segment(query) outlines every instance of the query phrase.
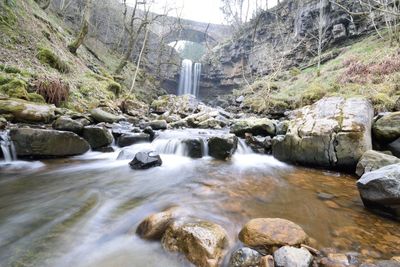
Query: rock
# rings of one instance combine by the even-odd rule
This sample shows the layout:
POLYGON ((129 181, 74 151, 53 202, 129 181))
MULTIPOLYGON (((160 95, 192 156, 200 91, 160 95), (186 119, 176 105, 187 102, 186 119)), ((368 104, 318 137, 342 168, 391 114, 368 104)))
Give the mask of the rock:
POLYGON ((273 256, 274 256, 275 263, 276 267, 309 267, 313 261, 313 257, 309 251, 305 249, 301 248, 297 248, 288 246, 284 246, 274 252, 273 256))
POLYGON ((393 153, 393 155, 399 158, 400 158, 400 138, 397 139, 388 145, 388 149, 393 153))
POLYGON ((398 138, 400 137, 400 112, 393 112, 395 113, 390 113, 385 115, 380 118, 373 124, 373 128, 372 129, 374 138, 379 142, 377 143, 382 143, 386 144, 394 141, 398 138))
POLYGON ((217 159, 224 160, 231 157, 237 149, 238 141, 237 137, 233 135, 223 135, 225 136, 211 137, 208 142, 209 155, 217 159))
POLYGON ((273 256, 269 255, 265 256, 264 256, 261 258, 260 265, 259 267, 275 267, 274 260, 273 256))
POLYGON ((387 154, 372 150, 368 150, 370 151, 365 152, 358 163, 356 169, 356 173, 358 176, 362 176, 365 172, 366 173, 382 168, 382 167, 398 163, 400 163, 400 159, 396 157, 387 154))
POLYGON ((45 158, 50 157, 63 157, 84 154, 90 149, 89 145, 85 140, 74 133, 61 131, 25 128, 15 128, 10 130, 10 137, 15 146, 16 152, 19 157, 45 158))
POLYGON ((6 128, 8 124, 7 120, 3 117, 0 117, 0 130, 4 130, 6 128))
POLYGON ((257 251, 250 248, 245 247, 239 249, 232 253, 229 263, 228 267, 250 267, 259 266, 261 259, 262 255, 258 252, 257 251))
POLYGON ((345 267, 350 266, 350 264, 348 258, 345 254, 334 253, 330 253, 325 257, 320 260, 319 265, 323 267, 345 267))
POLYGON ((253 136, 252 134, 248 133, 245 134, 245 139, 246 143, 255 153, 266 154, 271 152, 272 144, 272 138, 269 136, 264 137, 260 136, 253 136))
POLYGON ((227 125, 225 121, 214 118, 210 118, 206 120, 199 123, 197 127, 199 128, 206 129, 221 129, 225 127, 227 125))
POLYGON ((319 199, 324 200, 331 200, 335 198, 335 196, 331 194, 321 192, 320 191, 317 195, 319 199))
POLYGON ((54 129, 62 131, 66 131, 73 132, 79 135, 82 133, 83 129, 84 126, 79 122, 71 119, 71 118, 64 116, 60 116, 52 125, 54 129))
POLYGON ((361 196, 364 206, 380 213, 388 214, 397 218, 400 218, 400 164, 393 164, 365 174, 357 181, 357 186, 361 196))
POLYGON ((400 264, 400 256, 393 256, 391 259, 392 261, 399 262, 400 264))
POLYGON ((210 222, 202 221, 200 222, 193 222, 183 223, 175 222, 169 226, 162 239, 162 244, 165 249, 169 251, 184 253, 187 259, 195 265, 205 267, 214 267, 218 266, 223 254, 224 249, 226 248, 228 243, 227 235, 224 229, 220 226, 210 222))
POLYGON ((142 131, 145 133, 149 135, 150 137, 150 141, 153 141, 155 137, 155 133, 153 129, 151 128, 153 127, 148 126, 142 131))
POLYGON ((160 96, 157 100, 153 101, 150 107, 151 107, 152 111, 158 114, 163 114, 168 111, 170 114, 177 114, 183 117, 189 116, 189 115, 194 113, 197 110, 200 103, 194 96, 190 95, 179 96, 173 95, 163 95, 165 96, 160 96))
POLYGON ((132 100, 128 99, 121 102, 120 107, 120 108, 123 112, 124 113, 130 115, 128 116, 140 117, 144 117, 148 111, 149 110, 149 106, 146 104, 137 100, 132 100))
POLYGON ((342 169, 350 170, 355 169, 356 165, 363 154, 367 151, 372 149, 372 145, 370 133, 373 115, 373 110, 372 106, 368 100, 361 98, 352 98, 345 100, 339 97, 329 97, 321 100, 310 106, 307 106, 294 112, 293 117, 289 124, 288 132, 284 137, 280 136, 273 139, 273 155, 279 160, 327 168, 342 169))
POLYGON ((12 115, 14 122, 39 123, 49 123, 54 120, 55 116, 55 106, 43 104, 33 103, 18 99, 0 99, 0 114, 5 115, 12 115))
POLYGON ((97 108, 90 111, 91 116, 96 120, 94 121, 101 123, 99 122, 113 123, 125 120, 125 117, 121 116, 117 116, 108 112, 105 111, 100 108, 97 108))
POLYGON ((298 246, 303 243, 306 243, 308 239, 307 235, 301 227, 294 223, 290 221, 284 219, 276 218, 257 218, 249 221, 242 229, 239 234, 239 239, 246 245, 250 247, 257 248, 261 247, 271 251, 272 247, 278 247, 286 245, 294 246, 298 246))
POLYGON ((152 121, 148 123, 147 123, 146 127, 150 126, 153 130, 166 130, 168 127, 168 123, 164 120, 154 120, 156 121, 152 121))
POLYGON ((250 133, 254 135, 254 136, 258 135, 265 136, 275 136, 276 130, 276 129, 275 125, 273 121, 266 118, 249 118, 245 119, 239 119, 234 121, 231 127, 231 133, 233 133, 238 136, 244 137, 245 133, 250 133))
POLYGON ((103 147, 105 147, 111 145, 113 141, 113 137, 111 133, 105 127, 101 126, 85 126, 83 130, 83 136, 89 143, 92 148, 93 149, 97 149, 103 147))
POLYGON ((162 165, 162 161, 160 155, 155 152, 140 152, 135 155, 135 157, 129 164, 133 169, 140 170, 147 169, 155 167, 160 166, 162 165))
POLYGON ((178 214, 177 210, 176 208, 172 208, 165 211, 158 213, 153 214, 149 216, 142 221, 137 228, 136 232, 141 238, 151 240, 160 240, 164 234, 168 226, 171 224, 178 214))
POLYGON ((285 135, 287 132, 289 125, 289 121, 281 121, 276 124, 276 135, 285 135))
POLYGON ((188 156, 192 158, 202 158, 203 156, 203 140, 199 138, 194 138, 196 139, 186 139, 181 142, 185 143, 188 150, 188 156))
POLYGON ((118 139, 117 143, 119 147, 124 147, 129 146, 135 144, 141 143, 150 142, 150 135, 149 135, 145 133, 125 133, 127 134, 122 134, 118 139))
POLYGON ((241 104, 244 100, 244 96, 242 95, 238 97, 235 99, 235 101, 236 103, 241 104))
POLYGON ((334 40, 335 41, 340 41, 346 38, 347 37, 347 33, 346 28, 344 24, 340 23, 333 26, 332 32, 334 40))
POLYGON ((93 150, 98 152, 107 153, 111 153, 115 152, 114 148, 110 146, 105 146, 107 147, 102 147, 94 149, 93 150))

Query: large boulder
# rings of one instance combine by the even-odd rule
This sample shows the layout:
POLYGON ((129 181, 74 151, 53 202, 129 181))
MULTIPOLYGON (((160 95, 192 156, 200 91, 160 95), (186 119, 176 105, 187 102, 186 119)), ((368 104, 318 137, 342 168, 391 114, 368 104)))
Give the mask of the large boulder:
POLYGON ((295 111, 292 115, 292 120, 290 121, 287 133, 284 137, 278 137, 273 140, 273 154, 277 159, 302 164, 330 168, 355 169, 356 165, 363 154, 367 151, 372 149, 371 134, 371 128, 373 117, 373 108, 369 101, 363 98, 351 98, 346 100, 340 97, 329 97, 321 100, 312 105, 295 111))
POLYGON ((375 139, 380 143, 386 143, 386 144, 394 141, 398 138, 400 138, 400 112, 393 112, 395 113, 390 113, 383 116, 376 121, 373 126, 373 134, 375 139))
POLYGON ((199 222, 187 222, 183 223, 179 222, 175 222, 169 226, 162 239, 162 244, 165 249, 169 251, 184 253, 188 260, 197 266, 208 267, 217 267, 223 255, 223 251, 227 247, 228 241, 226 232, 222 227, 214 223, 203 221, 199 222))
POLYGON ((111 145, 113 141, 113 137, 109 130, 102 126, 85 126, 83 130, 83 136, 89 143, 92 148, 93 149, 97 149, 111 145))
POLYGON ((86 153, 90 149, 89 145, 85 140, 74 133, 61 131, 25 128, 16 128, 10 130, 10 137, 13 142, 14 143, 17 155, 21 157, 43 158, 52 157, 60 157, 78 155, 86 153))
POLYGON ((285 245, 294 246, 298 246, 308 241, 308 236, 300 226, 288 220, 277 218, 259 218, 248 221, 239 233, 239 239, 247 246, 255 248, 262 248, 267 250, 267 252, 272 252, 273 247, 280 247, 285 245))
POLYGON ((112 123, 118 122, 126 119, 125 118, 125 117, 120 115, 120 116, 115 115, 105 111, 100 108, 97 108, 90 111, 90 115, 94 118, 95 121, 101 123, 99 122, 112 123))
POLYGON ((208 144, 209 155, 212 157, 217 158, 215 159, 225 160, 233 155, 237 149, 238 143, 238 139, 237 137, 233 135, 228 134, 226 135, 212 137, 209 139, 208 144))
POLYGON ((51 105, 41 104, 29 102, 23 100, 17 99, 0 99, 0 115, 4 114, 12 116, 14 122, 40 123, 48 123, 54 120, 55 116, 55 106, 51 105))
POLYGON ((244 137, 246 133, 250 133, 256 136, 256 135, 267 136, 274 136, 276 133, 276 127, 274 122, 273 121, 266 118, 249 118, 245 119, 239 119, 234 121, 231 127, 231 132, 239 136, 244 137))
POLYGON ((150 142, 150 135, 145 133, 124 133, 126 134, 122 134, 118 139, 117 143, 119 147, 124 147, 129 146, 135 144, 141 143, 150 142))
POLYGON ((306 249, 302 248, 298 248, 287 246, 283 246, 274 252, 273 256, 274 256, 275 263, 276 267, 310 267, 311 264, 313 260, 313 257, 310 252, 306 249))
POLYGON ((357 186, 362 200, 365 206, 379 213, 384 213, 400 219, 400 164, 393 164, 365 174, 357 181, 357 186))
POLYGON ((356 169, 356 173, 359 177, 366 173, 382 168, 382 167, 398 163, 400 163, 400 159, 396 157, 380 152, 372 150, 368 150, 370 151, 365 152, 358 163, 356 169))
POLYGON ((68 131, 73 132, 79 135, 82 133, 83 129, 83 124, 70 118, 70 117, 65 116, 61 116, 56 120, 54 121, 53 126, 54 129, 62 131, 68 131))
POLYGON ((168 124, 166 120, 156 120, 152 121, 146 124, 146 126, 150 126, 153 130, 166 130, 168 126, 168 124))
POLYGON ((135 155, 135 157, 129 164, 133 169, 140 170, 147 169, 155 167, 160 166, 162 165, 162 161, 160 155, 155 152, 140 152, 135 155))
POLYGON ((260 264, 262 255, 258 252, 257 251, 250 248, 245 247, 237 249, 235 252, 233 252, 230 258, 229 265, 227 266, 232 267, 248 267, 259 266, 260 264))

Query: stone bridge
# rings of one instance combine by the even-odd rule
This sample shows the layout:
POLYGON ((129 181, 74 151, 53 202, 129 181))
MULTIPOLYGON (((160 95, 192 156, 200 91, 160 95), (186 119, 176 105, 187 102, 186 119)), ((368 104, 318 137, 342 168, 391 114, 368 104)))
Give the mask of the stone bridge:
POLYGON ((230 26, 206 23, 183 19, 179 19, 175 17, 166 17, 153 24, 152 28, 152 32, 156 34, 166 43, 170 43, 181 40, 190 41, 203 44, 212 47, 228 38, 231 35, 232 31, 230 26))

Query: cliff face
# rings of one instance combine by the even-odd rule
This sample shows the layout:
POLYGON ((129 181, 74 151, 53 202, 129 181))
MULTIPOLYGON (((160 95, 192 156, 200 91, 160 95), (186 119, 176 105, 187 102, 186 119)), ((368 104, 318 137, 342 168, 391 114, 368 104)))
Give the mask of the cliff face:
MULTIPOLYGON (((374 25, 367 16, 350 16, 343 8, 331 3, 327 0, 323 0, 323 11, 322 21, 320 17, 320 0, 287 0, 280 5, 270 10, 261 13, 229 41, 213 49, 204 59, 204 71, 201 96, 205 98, 211 98, 221 94, 230 93, 232 89, 238 88, 246 82, 250 82, 256 78, 276 72, 280 69, 285 70, 295 67, 301 68, 315 63, 318 47, 319 25, 323 25, 322 38, 322 47, 324 52, 330 50, 334 52, 323 55, 322 61, 334 58, 336 53, 330 48, 343 46, 348 40, 360 37, 374 31, 374 25)), ((352 12, 361 11, 361 7, 354 1, 343 0, 339 3, 352 12)), ((377 26, 381 23, 377 18, 377 26)))

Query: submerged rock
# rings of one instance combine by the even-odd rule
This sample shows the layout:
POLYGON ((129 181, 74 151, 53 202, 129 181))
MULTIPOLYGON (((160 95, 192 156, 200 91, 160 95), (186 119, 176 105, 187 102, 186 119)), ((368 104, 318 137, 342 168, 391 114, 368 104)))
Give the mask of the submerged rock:
POLYGON ((246 133, 250 133, 253 135, 270 136, 274 136, 276 133, 276 129, 275 125, 273 121, 266 118, 246 118, 248 119, 243 119, 235 120, 232 125, 231 128, 231 132, 235 134, 236 135, 243 137, 246 133))
POLYGON ((356 173, 359 177, 366 173, 382 168, 382 167, 398 163, 400 163, 400 159, 396 157, 380 152, 372 150, 368 150, 370 151, 365 152, 358 163, 356 169, 356 173))
POLYGON ((113 123, 125 120, 125 117, 121 116, 118 116, 105 111, 99 108, 97 108, 90 111, 91 116, 96 120, 94 121, 101 123, 99 122, 113 123))
POLYGON ((54 120, 55 116, 55 106, 51 105, 41 104, 29 102, 23 100, 17 99, 0 99, 0 114, 4 114, 12 116, 14 122, 40 123, 49 123, 54 120))
POLYGON ((171 224, 178 214, 178 210, 176 208, 172 208, 165 211, 158 213, 153 214, 149 216, 142 221, 137 228, 136 232, 141 238, 151 240, 157 240, 161 239, 165 232, 168 226, 171 224))
POLYGON ((74 133, 61 131, 25 128, 21 128, 17 129, 11 129, 10 133, 10 137, 13 142, 14 143, 17 155, 21 157, 43 158, 50 157, 63 157, 84 154, 90 149, 89 145, 85 140, 74 133))
POLYGON ((79 135, 82 133, 83 129, 83 124, 70 118, 71 117, 64 116, 60 116, 53 124, 53 128, 57 130, 64 131, 68 131, 73 132, 79 135))
POLYGON ((105 127, 101 126, 85 126, 83 132, 83 136, 89 143, 92 148, 93 149, 97 149, 102 147, 106 147, 112 144, 113 140, 113 137, 111 133, 105 127))
POLYGON ((191 222, 187 223, 175 222, 169 226, 162 239, 162 244, 165 249, 172 252, 179 252, 184 254, 188 260, 197 266, 208 267, 217 267, 223 255, 223 251, 227 247, 228 241, 226 232, 222 227, 214 223, 203 221, 201 222, 191 222))
POLYGON ((267 249, 267 252, 271 252, 272 248, 286 245, 297 246, 308 241, 308 236, 300 226, 288 220, 277 218, 259 218, 248 221, 239 233, 239 239, 246 245, 250 247, 267 249))
POLYGON ((393 112, 395 113, 390 113, 383 116, 376 121, 373 126, 373 134, 375 139, 380 143, 389 143, 394 141, 398 138, 400 138, 400 112, 393 112))
POLYGON ((306 249, 302 248, 297 248, 288 246, 284 246, 274 252, 273 256, 274 256, 275 263, 276 267, 309 267, 313 261, 313 257, 310 252, 306 249))
POLYGON ((357 181, 357 185, 360 195, 365 206, 377 212, 393 216, 400 219, 400 164, 393 164, 365 174, 357 181))
POLYGON ((118 139, 117 143, 119 147, 124 147, 129 146, 135 144, 141 143, 150 142, 150 135, 145 133, 124 133, 126 134, 122 134, 118 139))
POLYGON ((237 149, 238 142, 238 138, 236 136, 232 135, 223 135, 225 136, 211 137, 208 142, 209 155, 212 157, 217 158, 215 159, 225 160, 229 158, 234 154, 237 149))
POLYGON ((257 251, 250 248, 245 247, 239 249, 232 253, 229 263, 228 267, 250 267, 259 266, 260 264, 262 255, 258 252, 257 251))
POLYGON ((371 128, 373 116, 373 110, 372 106, 368 100, 361 98, 344 99, 340 97, 329 97, 321 100, 310 106, 307 106, 294 112, 292 121, 290 121, 287 133, 284 137, 280 136, 273 139, 273 154, 278 160, 293 162, 301 164, 330 168, 355 169, 356 165, 363 154, 367 151, 372 149, 371 134, 371 128))
POLYGON ((160 166, 162 165, 162 161, 160 155, 155 152, 140 152, 135 155, 135 157, 129 164, 133 169, 140 170, 147 169, 155 167, 160 166))

